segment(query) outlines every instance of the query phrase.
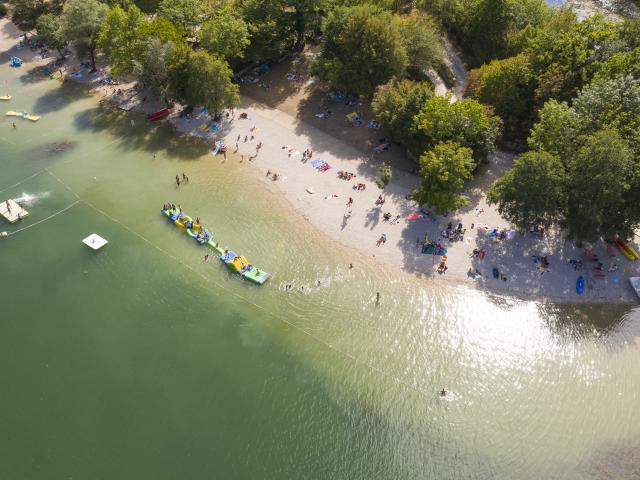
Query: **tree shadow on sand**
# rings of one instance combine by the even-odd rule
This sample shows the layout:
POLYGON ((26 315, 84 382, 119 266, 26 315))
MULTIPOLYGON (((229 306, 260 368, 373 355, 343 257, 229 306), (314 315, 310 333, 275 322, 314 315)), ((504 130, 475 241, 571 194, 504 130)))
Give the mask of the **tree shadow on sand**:
POLYGON ((99 106, 76 114, 73 125, 81 131, 100 132, 108 132, 118 138, 119 147, 131 150, 140 150, 152 153, 165 150, 167 156, 182 160, 194 160, 199 158, 210 151, 209 143, 203 139, 178 134, 168 122, 160 124, 151 124, 140 114, 122 111, 114 107, 106 106, 99 106))

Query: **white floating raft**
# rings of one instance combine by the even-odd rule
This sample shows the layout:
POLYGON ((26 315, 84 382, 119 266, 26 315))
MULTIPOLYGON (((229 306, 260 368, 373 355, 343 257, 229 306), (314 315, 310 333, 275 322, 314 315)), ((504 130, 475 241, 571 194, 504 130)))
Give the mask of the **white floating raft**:
POLYGON ((108 241, 97 234, 93 233, 81 241, 90 248, 96 251, 100 249, 106 245, 108 241))
POLYGON ((6 219, 10 223, 15 223, 29 215, 29 213, 16 202, 11 199, 0 202, 0 215, 6 219))

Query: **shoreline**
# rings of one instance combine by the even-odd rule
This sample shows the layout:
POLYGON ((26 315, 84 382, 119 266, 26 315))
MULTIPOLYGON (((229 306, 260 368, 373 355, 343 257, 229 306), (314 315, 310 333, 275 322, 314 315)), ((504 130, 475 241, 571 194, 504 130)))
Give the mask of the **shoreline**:
MULTIPOLYGON (((374 183, 379 164, 393 156, 392 152, 369 154, 284 111, 264 105, 243 94, 241 104, 236 110, 234 119, 222 122, 219 132, 213 135, 199 128, 210 121, 207 115, 189 119, 177 117, 174 112, 168 120, 179 134, 197 137, 209 141, 220 140, 226 143, 230 152, 235 149, 236 138, 240 137, 237 154, 229 154, 229 162, 255 155, 258 142, 264 143, 250 169, 267 189, 280 193, 292 209, 324 236, 344 248, 374 260, 381 266, 397 269, 418 279, 429 289, 431 281, 457 287, 470 288, 490 296, 512 297, 523 300, 569 304, 610 303, 632 304, 638 301, 626 280, 629 268, 638 274, 638 268, 621 255, 617 257, 620 272, 598 279, 592 278, 591 265, 585 260, 585 271, 572 271, 566 260, 581 257, 578 249, 561 243, 557 233, 551 231, 544 239, 515 234, 512 239, 497 243, 487 235, 488 230, 510 228, 492 207, 487 206, 484 194, 487 184, 510 166, 513 156, 498 151, 466 189, 472 201, 469 207, 449 217, 423 214, 418 206, 405 197, 421 179, 416 175, 395 168, 393 181, 381 192, 374 183), (421 254, 416 241, 426 233, 435 241, 448 222, 462 225, 467 231, 462 242, 441 241, 448 249, 447 271, 443 275, 435 272, 440 257, 421 254), (301 153, 309 148, 314 152, 312 159, 321 159, 332 166, 331 170, 320 172, 301 160, 301 153), (582 295, 575 294, 575 280, 582 273, 594 289, 582 295), (549 255, 551 266, 550 271, 538 271, 530 256, 549 255), (353 172, 357 176, 351 182, 336 177, 339 170, 353 172), (484 260, 469 257, 474 248, 488 252, 484 260), (496 266, 508 281, 494 280, 490 272, 496 266), (346 200, 351 197, 353 201, 351 217, 345 219, 346 200), (268 180, 265 172, 277 172, 281 178, 276 181, 268 180), (472 278, 468 275, 469 268, 480 270, 482 277, 472 278), (397 224, 384 221, 383 212, 390 212, 397 224), (365 183, 366 191, 352 190, 353 183, 365 183), (376 206, 375 201, 381 193, 386 199, 384 206, 376 206), (387 243, 378 247, 375 242, 384 233, 387 243), (249 120, 238 119, 240 112, 247 113, 249 120), (411 214, 421 216, 413 221, 406 218, 411 214), (254 142, 243 139, 254 134, 254 142)), ((74 63, 68 60, 66 77, 85 85, 101 102, 108 101, 120 109, 146 114, 162 109, 162 103, 153 100, 141 101, 146 94, 135 90, 124 96, 113 95, 118 89, 129 90, 136 81, 115 85, 92 85, 90 74, 79 80, 68 76, 74 63)), ((0 47, 6 55, 18 42, 6 33, 0 41, 0 47)), ((51 60, 24 57, 26 67, 47 65, 51 60)), ((604 264, 610 260, 602 244, 595 249, 604 264)))

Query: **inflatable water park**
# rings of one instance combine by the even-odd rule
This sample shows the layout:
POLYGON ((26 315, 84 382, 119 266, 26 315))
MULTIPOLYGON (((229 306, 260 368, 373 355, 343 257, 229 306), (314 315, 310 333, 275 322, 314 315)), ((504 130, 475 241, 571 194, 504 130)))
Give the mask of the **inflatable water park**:
POLYGON ((165 205, 161 210, 162 214, 179 229, 184 231, 188 235, 194 239, 200 245, 207 245, 217 252, 221 261, 234 272, 237 273, 246 279, 255 283, 261 285, 270 277, 270 273, 259 269, 255 266, 249 263, 245 257, 230 250, 221 248, 218 243, 213 241, 213 234, 204 228, 199 222, 183 212, 182 209, 173 205, 165 205))

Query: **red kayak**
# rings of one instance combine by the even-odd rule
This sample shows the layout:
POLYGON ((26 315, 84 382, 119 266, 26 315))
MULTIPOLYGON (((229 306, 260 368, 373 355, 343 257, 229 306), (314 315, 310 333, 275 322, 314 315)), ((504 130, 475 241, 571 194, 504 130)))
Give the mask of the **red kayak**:
POLYGON ((163 118, 167 116, 171 113, 171 109, 167 108, 161 110, 154 113, 148 115, 147 118, 150 121, 156 121, 163 118))

